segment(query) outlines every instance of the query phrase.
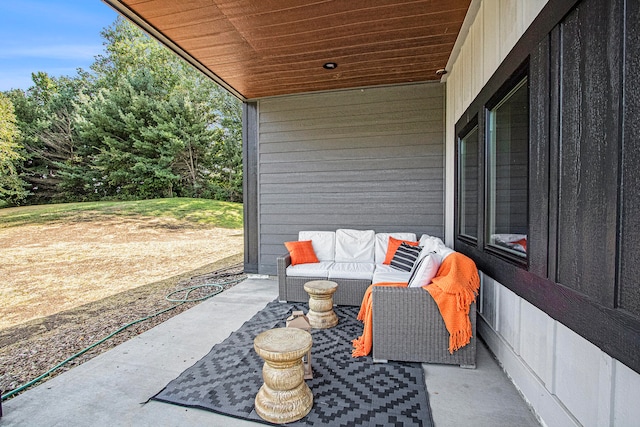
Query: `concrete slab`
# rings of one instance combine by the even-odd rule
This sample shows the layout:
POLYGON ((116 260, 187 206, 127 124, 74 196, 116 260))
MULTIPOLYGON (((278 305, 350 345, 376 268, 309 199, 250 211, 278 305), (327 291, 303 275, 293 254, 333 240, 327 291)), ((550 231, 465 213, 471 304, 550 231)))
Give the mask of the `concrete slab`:
POLYGON ((436 426, 441 427, 454 427, 471 424, 475 427, 530 427, 541 425, 522 397, 484 344, 479 340, 477 348, 477 369, 463 369, 456 366, 423 364, 431 408, 436 426))
POLYGON ((204 411, 190 410, 156 402, 144 403, 153 395, 159 391, 170 381, 206 354, 214 344, 221 342, 270 301, 277 297, 277 283, 272 280, 247 280, 107 352, 2 404, 4 415, 0 422, 2 426, 130 426, 213 425, 244 425, 248 424, 204 411))
MULTIPOLYGON (((4 417, 0 419, 0 426, 109 426, 248 426, 257 424, 204 411, 147 400, 208 352, 213 345, 222 341, 270 301, 277 297, 277 281, 270 279, 249 279, 244 282, 71 370, 3 403, 4 417)), ((483 345, 479 345, 478 369, 467 370, 452 366, 424 365, 429 393, 436 426, 455 426, 471 423, 476 426, 538 426, 537 421, 513 386, 483 345)))

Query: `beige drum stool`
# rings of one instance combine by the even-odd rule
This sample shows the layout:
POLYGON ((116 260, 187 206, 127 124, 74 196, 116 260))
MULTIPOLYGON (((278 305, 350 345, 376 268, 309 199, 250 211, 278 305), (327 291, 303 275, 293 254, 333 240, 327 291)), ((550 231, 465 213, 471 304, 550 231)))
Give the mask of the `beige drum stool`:
POLYGON ((337 291, 338 284, 332 281, 321 280, 307 282, 304 286, 304 290, 309 294, 309 311, 307 315, 310 325, 314 328, 320 329, 333 327, 338 324, 338 318, 333 309, 333 294, 337 291))
POLYGON ((255 397, 255 409, 257 414, 265 420, 273 423, 280 424, 291 422, 301 419, 309 413, 313 404, 313 396, 311 391, 304 381, 304 370, 302 358, 312 348, 312 338, 309 332, 294 328, 277 328, 261 332, 254 340, 254 349, 265 361, 263 368, 263 377, 264 383, 255 397))

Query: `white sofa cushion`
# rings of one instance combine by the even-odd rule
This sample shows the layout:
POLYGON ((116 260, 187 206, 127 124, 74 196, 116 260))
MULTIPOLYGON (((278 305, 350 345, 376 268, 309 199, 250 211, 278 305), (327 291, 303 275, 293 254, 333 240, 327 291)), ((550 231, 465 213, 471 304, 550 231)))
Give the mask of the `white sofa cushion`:
POLYGON ((294 266, 288 266, 286 269, 286 275, 292 277, 311 277, 328 278, 328 272, 333 263, 332 261, 322 261, 324 262, 314 263, 298 264, 294 266))
POLYGON ((440 262, 446 258, 450 254, 454 252, 454 250, 446 246, 440 238, 423 234, 420 239, 419 244, 423 249, 419 258, 418 257, 418 261, 423 257, 430 253, 435 251, 440 257, 440 262))
POLYGON ((411 275, 411 273, 395 269, 389 265, 376 264, 375 269, 373 276, 372 283, 389 282, 408 282, 411 275))
POLYGON ((300 241, 311 240, 313 248, 317 257, 320 262, 327 261, 334 261, 335 251, 335 232, 331 231, 300 231, 298 239, 300 241))
POLYGON ((389 237, 401 240, 416 241, 416 237, 415 233, 405 233, 398 232, 394 233, 377 233, 375 236, 375 264, 382 264, 386 258, 386 254, 388 246, 389 237))
POLYGON ((357 279, 372 280, 375 267, 374 263, 362 263, 358 262, 346 263, 336 262, 329 268, 328 275, 328 279, 357 279))
POLYGON ((335 261, 346 263, 374 263, 375 232, 372 230, 337 229, 336 234, 336 246, 335 261))

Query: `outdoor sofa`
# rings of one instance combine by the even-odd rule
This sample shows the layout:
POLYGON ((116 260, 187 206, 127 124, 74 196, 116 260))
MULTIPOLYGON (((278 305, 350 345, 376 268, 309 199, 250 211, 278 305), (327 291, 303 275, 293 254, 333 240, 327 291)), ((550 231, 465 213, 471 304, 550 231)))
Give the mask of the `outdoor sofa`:
MULTIPOLYGON (((340 229, 335 231, 300 231, 298 241, 310 241, 319 262, 291 265, 291 257, 289 253, 277 258, 279 301, 306 302, 309 298, 303 287, 308 280, 330 280, 338 283, 338 289, 334 295, 334 304, 360 306, 366 290, 372 283, 389 282, 408 282, 412 272, 398 270, 384 263, 390 238, 402 240, 416 241, 415 233, 376 233, 371 230, 340 229)), ((373 343, 372 354, 375 361, 388 360, 451 364, 474 368, 476 363, 476 303, 471 304, 469 316, 472 327, 471 342, 451 355, 448 350, 449 335, 437 305, 429 293, 419 287, 374 287, 372 291, 373 311, 373 343)), ((453 252, 438 237, 422 235, 419 242, 423 252, 436 252, 441 259, 453 252)))
POLYGON ((402 240, 416 241, 416 233, 376 233, 372 230, 339 229, 335 231, 299 231, 298 241, 311 241, 315 253, 319 262, 291 265, 291 255, 287 254, 278 258, 279 299, 283 301, 308 302, 308 296, 303 287, 306 282, 312 280, 330 280, 338 283, 338 289, 334 296, 334 304, 360 306, 365 291, 374 282, 408 282, 411 272, 401 271, 383 263, 385 259, 390 236, 402 240))

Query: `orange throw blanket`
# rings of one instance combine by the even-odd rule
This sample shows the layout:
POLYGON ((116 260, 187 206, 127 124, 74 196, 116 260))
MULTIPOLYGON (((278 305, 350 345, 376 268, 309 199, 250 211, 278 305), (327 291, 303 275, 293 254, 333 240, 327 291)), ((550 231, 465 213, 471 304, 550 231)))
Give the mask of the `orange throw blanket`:
MULTIPOLYGON (((435 277, 429 285, 422 287, 431 295, 438 306, 446 327, 450 335, 449 346, 450 354, 469 343, 472 336, 472 329, 469 317, 470 304, 475 300, 478 291, 480 282, 475 263, 468 257, 455 251, 444 259, 435 277)), ((407 287, 407 283, 384 282, 371 285, 365 293, 357 319, 364 322, 364 334, 353 341, 354 349, 352 353, 353 358, 368 355, 372 348, 372 292, 373 286, 384 286, 407 287)))
POLYGON ((403 282, 380 282, 369 286, 365 292, 359 313, 357 319, 363 321, 364 325, 363 335, 352 341, 354 348, 352 352, 352 357, 359 357, 368 355, 371 351, 373 334, 372 327, 372 290, 374 286, 407 287, 409 283, 403 282))
POLYGON ((438 306, 446 327, 450 335, 449 348, 450 354, 469 343, 472 336, 472 327, 469 318, 470 305, 475 301, 479 288, 480 282, 476 266, 473 260, 458 252, 454 252, 444 259, 436 276, 429 285, 423 287, 433 298, 438 306))

